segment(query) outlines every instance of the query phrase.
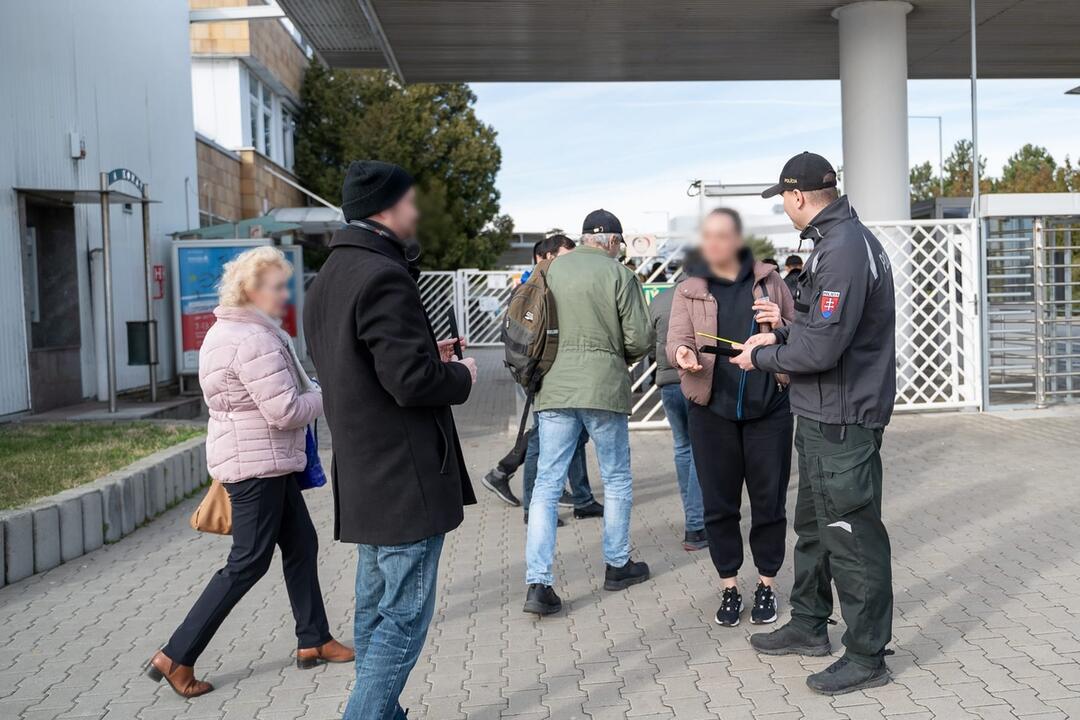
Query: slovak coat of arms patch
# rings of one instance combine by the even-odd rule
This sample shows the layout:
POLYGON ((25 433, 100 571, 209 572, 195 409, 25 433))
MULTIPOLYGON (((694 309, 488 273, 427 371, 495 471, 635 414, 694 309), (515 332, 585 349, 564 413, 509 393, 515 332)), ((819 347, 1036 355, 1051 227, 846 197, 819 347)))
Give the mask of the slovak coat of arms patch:
POLYGON ((837 291, 827 291, 822 291, 819 305, 821 314, 824 319, 829 319, 834 313, 838 313, 841 293, 837 291))

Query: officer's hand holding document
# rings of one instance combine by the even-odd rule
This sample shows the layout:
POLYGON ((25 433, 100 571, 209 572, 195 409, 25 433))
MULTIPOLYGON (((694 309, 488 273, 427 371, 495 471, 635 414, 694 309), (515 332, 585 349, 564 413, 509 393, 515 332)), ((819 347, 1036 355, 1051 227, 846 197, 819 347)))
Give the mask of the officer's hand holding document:
POLYGON ((754 347, 776 344, 777 340, 776 335, 770 332, 768 333, 759 333, 752 336, 742 343, 733 346, 742 351, 739 355, 731 358, 730 362, 739 366, 742 370, 749 371, 754 369, 752 361, 752 355, 754 347))

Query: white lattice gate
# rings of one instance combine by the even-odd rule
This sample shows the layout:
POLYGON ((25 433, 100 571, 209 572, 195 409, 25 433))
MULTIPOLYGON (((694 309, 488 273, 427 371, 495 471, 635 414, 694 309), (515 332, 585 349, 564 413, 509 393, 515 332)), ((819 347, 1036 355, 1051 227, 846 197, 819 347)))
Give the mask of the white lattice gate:
POLYGON ((452 271, 426 271, 421 273, 418 283, 422 301, 437 338, 450 337, 448 311, 454 310, 460 327, 461 318, 458 308, 457 274, 452 271))
POLYGON ((509 301, 510 296, 520 276, 519 272, 505 271, 483 271, 466 269, 458 271, 462 323, 461 330, 470 345, 480 347, 501 345, 499 338, 501 317, 509 301))
POLYGON ((884 247, 892 264, 896 294, 897 410, 981 407, 981 331, 978 320, 978 303, 980 288, 979 258, 975 222, 966 220, 916 220, 897 223, 866 223, 884 247))
MULTIPOLYGON (((968 221, 916 220, 886 223, 866 223, 889 254, 894 276, 897 314, 897 410, 980 408, 981 404, 981 333, 977 316, 980 280, 975 223, 968 221)), ((420 278, 421 295, 438 336, 448 336, 446 310, 454 307, 461 331, 473 346, 499 346, 499 321, 520 273, 509 271, 460 270, 456 272, 424 272, 420 278)), ((651 355, 629 369, 634 397, 631 426, 634 430, 668 427, 658 389, 653 382, 656 362, 651 355)), ((644 282, 676 281, 682 272, 678 265, 683 238, 662 238, 655 257, 632 259, 644 282)))

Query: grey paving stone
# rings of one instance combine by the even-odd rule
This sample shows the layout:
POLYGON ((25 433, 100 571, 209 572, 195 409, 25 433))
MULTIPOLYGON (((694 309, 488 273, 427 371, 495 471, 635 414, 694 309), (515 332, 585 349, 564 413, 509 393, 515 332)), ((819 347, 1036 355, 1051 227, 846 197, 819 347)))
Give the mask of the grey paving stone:
POLYGON ((169 504, 168 484, 166 480, 167 470, 163 462, 148 468, 146 477, 147 497, 147 517, 155 517, 164 512, 169 504))
POLYGON ((174 496, 178 502, 187 496, 188 478, 190 471, 190 466, 185 460, 183 453, 178 453, 169 460, 173 469, 174 496))
POLYGON ((60 546, 62 562, 68 562, 84 554, 84 536, 82 504, 81 497, 73 496, 64 498, 58 502, 60 529, 60 546))
POLYGON ((5 579, 6 583, 13 583, 30 576, 34 571, 34 550, 33 517, 31 512, 27 510, 10 511, 0 515, 0 530, 5 538, 3 544, 5 579))
POLYGON ((83 544, 85 552, 90 552, 99 548, 104 544, 104 512, 102 495, 99 489, 93 488, 80 489, 78 493, 82 506, 83 544))
POLYGON ((147 473, 144 469, 132 475, 132 511, 134 526, 142 525, 147 519, 147 473))
POLYGON ((118 541, 123 535, 123 490, 121 485, 117 483, 105 483, 100 487, 102 499, 104 534, 105 543, 112 543, 118 541))
POLYGON ((60 517, 58 508, 54 503, 46 506, 33 509, 34 573, 44 572, 58 566, 61 562, 60 531, 60 517))
MULTIPOLYGON (((887 432, 883 452, 888 487, 884 506, 893 546, 896 602, 894 684, 830 700, 809 694, 804 675, 827 665, 832 658, 762 658, 746 642, 754 627, 718 628, 711 623, 718 599, 718 581, 707 554, 681 550, 682 514, 671 466, 671 439, 664 431, 632 434, 635 507, 631 533, 634 555, 652 564, 653 580, 620 593, 604 593, 600 523, 569 519, 558 535, 555 582, 567 608, 561 614, 539 620, 522 614, 525 533, 519 509, 507 509, 476 483, 480 503, 466 509, 463 525, 448 536, 441 563, 435 616, 425 648, 402 696, 413 720, 648 718, 768 720, 828 718, 862 720, 982 717, 988 719, 1080 717, 1080 587, 1075 518, 1061 508, 1080 507, 1080 485, 1062 482, 1046 494, 1044 478, 1057 476, 1060 457, 1080 456, 1080 417, 1048 414, 1020 421, 992 415, 897 415, 887 432)), ((326 666, 303 673, 290 665, 294 623, 277 562, 227 619, 198 662, 198 673, 218 687, 212 694, 188 703, 139 676, 138 667, 170 635, 229 551, 230 539, 193 533, 186 520, 198 499, 181 500, 180 506, 107 549, 53 569, 46 581, 35 579, 0 589, 0 689, 16 688, 0 701, 0 718, 54 720, 66 701, 92 717, 104 707, 110 718, 202 720, 242 717, 320 720, 339 717, 353 680, 353 666, 326 666)), ((513 444, 507 430, 514 402, 499 395, 499 351, 469 350, 481 359, 481 380, 468 404, 455 410, 470 473, 477 479, 513 444)), ((352 627, 356 548, 332 541, 332 494, 326 489, 304 493, 320 540, 320 579, 333 635, 347 641, 352 627)), ((792 577, 789 562, 777 577, 784 621, 792 577)), ((154 513, 154 472, 147 472, 147 511, 154 513)), ((752 559, 747 548, 743 593, 752 591, 752 559)), ((602 483, 589 451, 591 481, 602 501, 602 483)), ((843 623, 830 632, 839 655, 843 623)), ((325 435, 327 464, 332 440, 325 435)))
POLYGON ((121 494, 121 529, 122 535, 128 535, 132 533, 136 526, 135 511, 135 485, 138 480, 136 476, 129 475, 124 477, 120 480, 121 494))

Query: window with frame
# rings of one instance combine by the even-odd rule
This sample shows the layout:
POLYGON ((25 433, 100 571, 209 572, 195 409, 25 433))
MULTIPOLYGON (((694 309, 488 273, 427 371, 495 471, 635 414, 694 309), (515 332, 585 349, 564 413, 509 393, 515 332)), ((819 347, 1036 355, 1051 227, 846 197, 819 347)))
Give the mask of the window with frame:
POLYGON ((271 91, 265 83, 262 86, 262 143, 260 149, 263 153, 269 157, 273 157, 273 96, 271 91))
POLYGON ((249 71, 248 75, 249 91, 249 142, 250 146, 258 148, 261 135, 259 125, 261 116, 260 109, 260 100, 261 84, 254 74, 249 71))
POLYGON ((287 170, 293 171, 295 162, 294 151, 295 130, 296 124, 295 115, 287 108, 283 105, 281 114, 282 132, 282 164, 287 170))

